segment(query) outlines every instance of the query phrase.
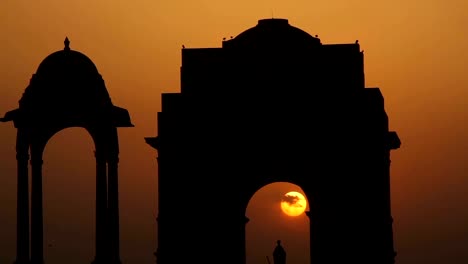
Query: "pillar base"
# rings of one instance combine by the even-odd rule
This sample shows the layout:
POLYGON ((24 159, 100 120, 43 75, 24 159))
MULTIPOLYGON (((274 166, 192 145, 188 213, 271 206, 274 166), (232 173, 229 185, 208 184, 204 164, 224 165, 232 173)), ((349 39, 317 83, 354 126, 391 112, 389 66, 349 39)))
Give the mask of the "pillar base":
POLYGON ((119 260, 110 260, 106 259, 102 258, 104 259, 96 259, 91 262, 91 264, 121 264, 123 263, 119 260))
POLYGON ((16 260, 12 263, 15 264, 31 264, 30 260, 16 260))

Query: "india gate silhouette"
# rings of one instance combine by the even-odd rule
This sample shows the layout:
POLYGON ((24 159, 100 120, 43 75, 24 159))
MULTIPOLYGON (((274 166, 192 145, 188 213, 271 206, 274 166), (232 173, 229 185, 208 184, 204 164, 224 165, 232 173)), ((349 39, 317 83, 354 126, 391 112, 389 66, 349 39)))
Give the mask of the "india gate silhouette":
POLYGON ((245 233, 248 218, 244 215, 250 199, 256 191, 268 184, 276 182, 289 182, 300 186, 308 198, 311 209, 307 212, 310 222, 310 263, 317 264, 358 263, 363 264, 389 264, 395 262, 390 193, 390 150, 399 148, 400 142, 396 132, 389 131, 388 118, 384 108, 384 99, 379 88, 365 88, 364 56, 357 41, 346 44, 322 44, 319 38, 289 24, 288 19, 262 19, 253 27, 232 38, 223 40, 220 48, 182 48, 181 93, 162 93, 162 109, 157 116, 157 136, 145 138, 146 142, 157 150, 158 170, 158 245, 156 253, 158 264, 179 263, 246 263, 246 244, 245 233), (209 203, 210 210, 201 209, 209 203))
POLYGON ((119 247, 118 156, 119 152, 117 127, 133 127, 127 110, 113 105, 104 82, 95 65, 88 57, 81 53, 70 49, 68 38, 65 38, 65 49, 50 54, 40 64, 19 102, 19 108, 6 113, 1 122, 13 121, 17 131, 16 151, 17 163, 17 241, 16 264, 43 264, 43 213, 42 174, 43 152, 48 140, 61 130, 71 127, 83 127, 88 131, 94 141, 96 162, 96 212, 95 255, 94 264, 120 264, 119 247), (29 159, 31 166, 31 224, 29 216, 29 159))

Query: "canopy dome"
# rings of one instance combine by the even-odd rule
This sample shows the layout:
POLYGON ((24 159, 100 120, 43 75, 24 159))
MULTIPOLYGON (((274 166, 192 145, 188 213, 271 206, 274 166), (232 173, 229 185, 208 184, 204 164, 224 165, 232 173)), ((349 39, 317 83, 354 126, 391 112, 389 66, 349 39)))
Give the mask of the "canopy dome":
POLYGON ((20 101, 20 107, 37 112, 54 112, 54 114, 72 112, 95 111, 105 105, 112 105, 109 95, 102 78, 93 62, 84 54, 70 49, 68 37, 64 42, 65 46, 63 50, 57 51, 47 56, 40 64, 36 72, 33 76, 20 101))
POLYGON ((104 82, 95 65, 87 56, 77 51, 70 50, 70 42, 67 37, 64 42, 65 46, 63 50, 52 53, 41 62, 37 70, 19 101, 19 108, 8 112, 0 120, 4 122, 13 120, 16 126, 28 126, 32 124, 42 127, 48 122, 56 127, 79 126, 86 126, 105 123, 117 127, 132 127, 128 110, 113 105, 104 82))
POLYGON ((64 75, 73 75, 80 76, 80 78, 87 77, 94 77, 99 75, 98 71, 94 63, 87 56, 80 52, 70 49, 69 45, 69 41, 67 37, 64 42, 65 46, 64 50, 57 51, 51 54, 44 59, 40 64, 37 70, 36 75, 42 78, 57 78, 64 75))

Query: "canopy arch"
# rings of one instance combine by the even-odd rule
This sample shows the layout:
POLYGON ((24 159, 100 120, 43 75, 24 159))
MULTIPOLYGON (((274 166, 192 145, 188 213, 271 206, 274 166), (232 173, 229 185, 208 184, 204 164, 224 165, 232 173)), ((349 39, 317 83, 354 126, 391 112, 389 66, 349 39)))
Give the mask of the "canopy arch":
POLYGON ((43 248, 43 214, 42 173, 43 153, 49 139, 58 132, 70 127, 81 127, 87 130, 91 136, 95 145, 96 169, 96 250, 94 263, 120 263, 118 195, 118 160, 119 152, 117 127, 133 127, 127 110, 113 105, 102 77, 93 62, 84 54, 70 49, 70 41, 66 37, 64 49, 51 54, 42 61, 21 98, 17 109, 7 112, 1 121, 12 121, 17 129, 17 138, 16 145, 18 173, 17 211, 17 264, 29 263, 40 264, 44 263, 43 248), (31 212, 29 212, 29 191, 28 160, 31 165, 31 212), (29 213, 31 214, 31 244, 29 240, 29 213))

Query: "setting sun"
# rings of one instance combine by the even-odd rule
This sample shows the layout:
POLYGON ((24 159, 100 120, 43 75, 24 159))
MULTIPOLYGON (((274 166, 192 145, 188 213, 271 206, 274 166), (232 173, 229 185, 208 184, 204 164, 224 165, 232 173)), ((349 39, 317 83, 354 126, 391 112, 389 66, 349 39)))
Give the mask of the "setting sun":
POLYGON ((307 205, 307 202, 305 198, 301 193, 293 191, 286 193, 283 197, 281 201, 281 208, 283 212, 289 216, 298 216, 302 214, 306 209, 307 205))

